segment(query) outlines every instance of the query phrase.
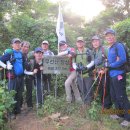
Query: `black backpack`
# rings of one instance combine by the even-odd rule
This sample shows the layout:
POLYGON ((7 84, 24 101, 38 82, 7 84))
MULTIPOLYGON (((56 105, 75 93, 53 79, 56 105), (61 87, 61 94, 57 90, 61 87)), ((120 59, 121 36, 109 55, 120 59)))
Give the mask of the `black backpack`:
MULTIPOLYGON (((122 44, 125 50, 126 54, 126 60, 127 60, 125 64, 124 65, 120 67, 123 71, 124 69, 126 73, 130 72, 130 56, 128 52, 129 52, 129 48, 123 43, 119 42, 121 44, 122 44)), ((116 47, 116 52, 118 55, 118 51, 116 47)), ((116 44, 118 44, 117 42, 116 44)))

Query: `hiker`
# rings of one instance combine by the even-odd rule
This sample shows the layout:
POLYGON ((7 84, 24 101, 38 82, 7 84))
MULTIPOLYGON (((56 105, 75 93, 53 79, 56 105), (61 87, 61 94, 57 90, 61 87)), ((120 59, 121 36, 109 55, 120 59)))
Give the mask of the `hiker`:
POLYGON ((43 91, 43 84, 42 80, 43 76, 42 78, 43 73, 42 75, 43 67, 43 62, 42 64, 43 56, 43 49, 41 47, 37 47, 36 49, 35 47, 34 54, 34 59, 35 60, 31 61, 32 69, 32 71, 31 71, 26 68, 27 69, 23 72, 28 75, 32 75, 35 76, 36 93, 36 99, 37 107, 41 107, 42 106, 44 102, 43 91))
POLYGON ((119 42, 116 39, 116 34, 114 30, 112 29, 107 29, 105 32, 105 38, 109 46, 108 55, 108 64, 106 64, 106 68, 107 66, 109 70, 110 82, 110 92, 112 100, 115 106, 115 109, 122 110, 126 112, 124 113, 120 113, 117 115, 111 115, 110 117, 114 119, 117 119, 121 117, 125 120, 122 122, 121 123, 122 126, 129 126, 130 124, 130 113, 129 115, 128 110, 130 110, 130 105, 126 92, 126 74, 124 69, 122 69, 122 67, 126 62, 126 54, 124 46, 119 42))
POLYGON ((13 114, 19 114, 21 111, 21 107, 22 95, 24 84, 23 85, 24 77, 24 66, 25 62, 21 52, 20 50, 21 48, 21 40, 19 38, 15 38, 11 41, 11 45, 13 49, 12 52, 14 53, 10 54, 12 53, 5 53, 4 55, 0 57, 0 62, 2 67, 7 69, 8 71, 7 75, 8 79, 8 89, 9 91, 14 90, 16 91, 15 98, 15 102, 16 100, 15 106, 13 112, 12 117, 14 116, 13 114), (7 65, 4 63, 8 62, 7 65))
MULTIPOLYGON (((33 106, 32 100, 32 96, 33 82, 34 79, 33 76, 27 75, 25 75, 25 79, 26 91, 26 99, 28 110, 30 109, 31 110, 33 106)), ((29 60, 28 54, 30 47, 30 43, 27 41, 23 41, 21 44, 21 51, 24 57, 24 58, 26 61, 28 65, 28 71, 31 71, 32 68, 31 67, 30 58, 29 60)))
POLYGON ((111 106, 112 105, 111 100, 109 86, 109 77, 107 69, 104 68, 104 66, 107 56, 107 52, 108 48, 103 46, 102 46, 100 37, 96 35, 94 37, 93 35, 91 42, 92 46, 93 50, 92 48, 92 52, 94 59, 94 66, 95 64, 94 74, 95 76, 93 77, 99 76, 98 80, 97 81, 98 85, 97 83, 96 93, 95 91, 95 97, 93 98, 96 98, 98 96, 98 92, 101 98, 102 106, 102 108, 109 109, 111 106))
MULTIPOLYGON (((74 67, 77 71, 77 80, 80 92, 81 92, 83 102, 87 105, 85 106, 89 106, 91 104, 93 93, 92 89, 90 90, 91 85, 92 87, 93 82, 92 71, 88 71, 87 73, 87 69, 90 67, 87 68, 87 65, 91 63, 92 57, 90 49, 86 48, 85 47, 85 42, 83 38, 84 37, 78 37, 76 43, 77 48, 76 52, 76 56, 73 62, 76 63, 77 67, 76 68, 74 67), (86 96, 87 94, 87 98, 86 96), (83 70, 84 69, 86 70, 83 70)), ((92 66, 94 63, 93 61, 92 66)))
MULTIPOLYGON (((49 42, 47 40, 43 40, 45 41, 42 41, 41 46, 43 50, 44 54, 44 56, 54 56, 54 53, 53 52, 49 50, 49 42)), ((50 93, 51 83, 51 74, 44 74, 43 77, 43 81, 45 89, 45 91, 46 89, 48 93, 50 93)))
POLYGON ((73 69, 72 64, 72 58, 76 57, 75 56, 75 49, 70 47, 69 46, 66 41, 60 41, 59 45, 60 51, 58 55, 59 56, 65 56, 70 58, 71 69, 70 67, 69 72, 70 72, 69 75, 68 74, 67 78, 65 82, 65 87, 66 97, 66 101, 69 103, 71 103, 73 99, 72 98, 72 92, 73 90, 75 101, 78 102, 82 102, 82 99, 81 99, 79 91, 77 86, 76 85, 75 81, 76 79, 76 71, 73 69))

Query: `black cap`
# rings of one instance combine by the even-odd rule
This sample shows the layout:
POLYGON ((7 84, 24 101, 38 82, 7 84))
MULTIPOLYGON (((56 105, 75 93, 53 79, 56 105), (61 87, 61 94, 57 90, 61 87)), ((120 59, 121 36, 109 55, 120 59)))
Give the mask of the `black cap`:
POLYGON ((59 43, 59 47, 60 46, 67 44, 66 41, 60 41, 59 43))

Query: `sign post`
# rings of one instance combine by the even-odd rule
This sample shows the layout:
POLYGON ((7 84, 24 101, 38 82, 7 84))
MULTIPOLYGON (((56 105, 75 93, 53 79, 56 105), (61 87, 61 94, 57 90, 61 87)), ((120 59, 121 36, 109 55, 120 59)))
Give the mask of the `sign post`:
POLYGON ((55 87, 54 86, 55 92, 55 99, 57 96, 57 75, 60 74, 66 74, 66 76, 69 72, 70 64, 70 58, 61 56, 44 56, 43 63, 43 69, 44 67, 43 72, 43 74, 56 74, 55 87))

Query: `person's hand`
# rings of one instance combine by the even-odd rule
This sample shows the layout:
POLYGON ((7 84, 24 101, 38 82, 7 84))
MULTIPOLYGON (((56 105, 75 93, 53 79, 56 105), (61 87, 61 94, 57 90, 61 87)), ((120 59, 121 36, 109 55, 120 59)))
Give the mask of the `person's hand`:
POLYGON ((33 72, 35 75, 37 73, 38 69, 34 69, 33 72))
POLYGON ((67 57, 71 58, 73 56, 70 54, 68 54, 67 57))
POLYGON ((43 66, 40 66, 40 70, 42 71, 43 70, 43 66))
POLYGON ((11 64, 7 64, 6 68, 8 69, 6 70, 12 70, 13 66, 11 64))
POLYGON ((105 70, 101 70, 97 73, 100 74, 102 75, 105 74, 105 70))
POLYGON ((87 71, 89 69, 86 67, 82 67, 82 71, 87 71))
POLYGON ((81 70, 78 66, 76 69, 77 72, 81 72, 81 70))

